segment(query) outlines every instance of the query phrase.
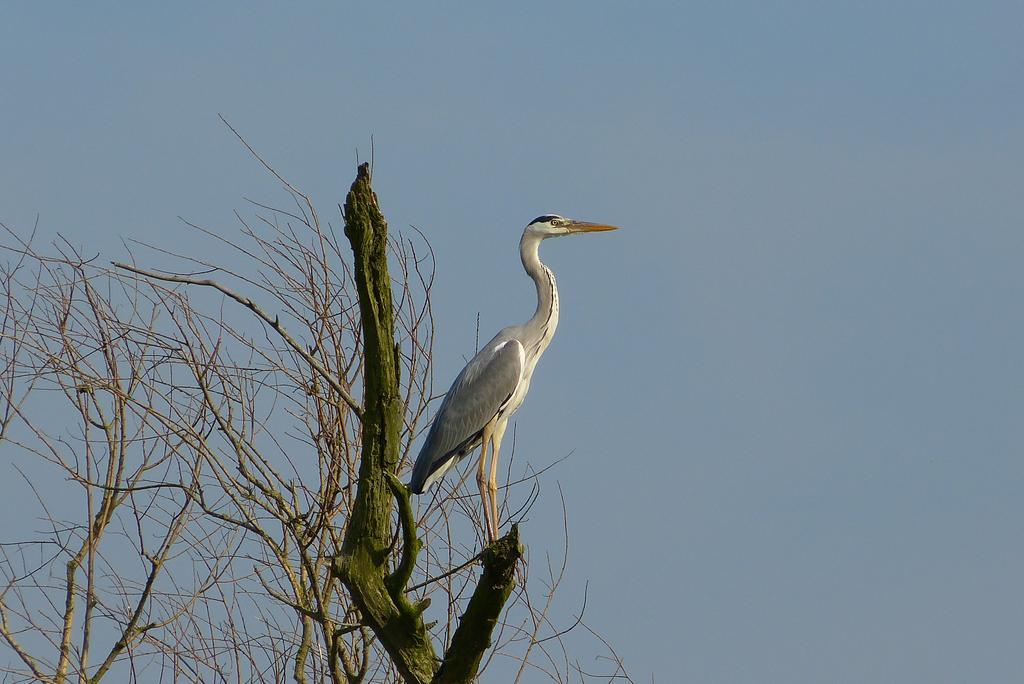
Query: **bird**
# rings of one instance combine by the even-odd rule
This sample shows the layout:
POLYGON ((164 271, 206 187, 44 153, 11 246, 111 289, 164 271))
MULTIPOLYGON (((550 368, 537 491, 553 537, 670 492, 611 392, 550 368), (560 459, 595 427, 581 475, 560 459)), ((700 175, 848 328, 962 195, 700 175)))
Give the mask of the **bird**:
POLYGON ((546 239, 586 233, 616 230, 614 225, 574 220, 555 214, 544 214, 526 225, 519 244, 521 263, 536 287, 537 303, 535 313, 526 323, 503 328, 471 359, 456 377, 438 409, 416 460, 408 487, 413 494, 422 494, 441 478, 452 466, 480 446, 480 456, 476 478, 483 506, 485 533, 490 543, 498 539, 497 473, 499 453, 509 419, 523 403, 538 361, 551 342, 559 320, 559 298, 554 274, 539 258, 539 245, 546 239), (492 454, 488 464, 488 450, 492 454))

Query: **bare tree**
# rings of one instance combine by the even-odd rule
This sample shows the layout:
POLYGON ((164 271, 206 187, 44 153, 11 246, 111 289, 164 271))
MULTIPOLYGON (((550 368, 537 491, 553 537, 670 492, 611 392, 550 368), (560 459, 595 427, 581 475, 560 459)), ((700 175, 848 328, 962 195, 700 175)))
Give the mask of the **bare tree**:
MULTIPOLYGON (((97 682, 110 674, 120 681, 362 681, 472 682, 497 654, 519 662, 517 679, 565 681, 592 676, 569 654, 548 612, 565 568, 549 567, 546 584, 533 600, 517 524, 502 539, 483 547, 475 503, 452 484, 417 512, 399 478, 431 400, 433 254, 422 234, 391 236, 371 186, 370 165, 362 164, 343 206, 344 237, 320 219, 312 201, 253 152, 290 196, 289 209, 253 203, 253 218, 238 215, 241 227, 237 240, 191 225, 235 254, 238 266, 136 244, 127 263, 104 264, 61 240, 46 254, 8 228, 0 359, 0 435, 41 512, 33 524, 22 517, 21 537, 0 545, 0 636, 9 656, 0 665, 10 680, 97 682), (141 248, 149 261, 170 260, 170 268, 138 263, 141 248), (433 600, 439 618, 427 623, 423 614, 433 600)), ((518 481, 525 510, 535 498, 539 479, 534 472, 518 481)), ((601 679, 626 678, 621 662, 609 648, 611 669, 601 679)))

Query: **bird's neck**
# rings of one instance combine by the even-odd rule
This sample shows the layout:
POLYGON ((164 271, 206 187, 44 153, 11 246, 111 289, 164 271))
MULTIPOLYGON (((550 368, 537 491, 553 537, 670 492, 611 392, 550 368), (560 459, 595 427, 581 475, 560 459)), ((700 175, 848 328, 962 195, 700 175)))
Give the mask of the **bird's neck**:
POLYGON ((554 273, 539 260, 539 247, 542 237, 531 235, 524 235, 520 245, 520 253, 524 268, 535 284, 537 293, 537 307, 533 316, 524 326, 540 332, 538 348, 534 350, 527 350, 528 354, 540 355, 550 342, 558 323, 559 313, 558 293, 554 273))

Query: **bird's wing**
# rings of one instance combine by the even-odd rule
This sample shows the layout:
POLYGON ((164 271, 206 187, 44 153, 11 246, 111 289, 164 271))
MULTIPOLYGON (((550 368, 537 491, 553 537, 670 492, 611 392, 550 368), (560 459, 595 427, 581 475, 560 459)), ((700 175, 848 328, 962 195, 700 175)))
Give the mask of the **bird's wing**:
POLYGON ((513 394, 521 378, 525 356, 523 347, 518 340, 512 339, 490 343, 475 356, 458 375, 443 401, 417 459, 409 486, 414 493, 422 493, 430 476, 452 459, 463 455, 473 447, 483 428, 497 413, 513 394))

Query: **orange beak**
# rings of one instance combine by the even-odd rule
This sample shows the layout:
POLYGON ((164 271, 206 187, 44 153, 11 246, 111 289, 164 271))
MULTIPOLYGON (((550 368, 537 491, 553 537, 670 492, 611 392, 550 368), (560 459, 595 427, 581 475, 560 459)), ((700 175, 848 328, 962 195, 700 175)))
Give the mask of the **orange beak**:
POLYGON ((619 228, 613 225, 587 222, 583 221, 578 221, 572 220, 567 228, 570 233, 596 232, 617 230, 619 228))

